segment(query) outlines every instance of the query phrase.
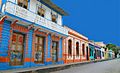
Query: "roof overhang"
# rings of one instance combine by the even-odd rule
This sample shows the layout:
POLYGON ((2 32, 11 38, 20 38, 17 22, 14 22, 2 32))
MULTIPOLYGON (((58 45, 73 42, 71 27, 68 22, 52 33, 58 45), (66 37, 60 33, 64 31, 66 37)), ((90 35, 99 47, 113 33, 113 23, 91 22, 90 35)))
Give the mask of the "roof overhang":
POLYGON ((59 7, 50 0, 37 0, 43 3, 57 12, 64 16, 67 16, 69 14, 63 10, 63 9, 59 7))

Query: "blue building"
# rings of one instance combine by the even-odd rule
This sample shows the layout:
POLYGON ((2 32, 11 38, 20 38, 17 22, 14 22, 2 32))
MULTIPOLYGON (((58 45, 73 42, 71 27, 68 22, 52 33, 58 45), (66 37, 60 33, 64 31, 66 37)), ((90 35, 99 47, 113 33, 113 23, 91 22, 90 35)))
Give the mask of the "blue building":
POLYGON ((0 43, 0 70, 13 69, 20 68, 24 68, 36 66, 43 66, 53 64, 61 64, 65 63, 63 61, 62 55, 63 57, 62 50, 63 40, 67 35, 68 37, 68 32, 62 25, 62 16, 66 16, 68 14, 60 8, 49 0, 0 0, 0 43))

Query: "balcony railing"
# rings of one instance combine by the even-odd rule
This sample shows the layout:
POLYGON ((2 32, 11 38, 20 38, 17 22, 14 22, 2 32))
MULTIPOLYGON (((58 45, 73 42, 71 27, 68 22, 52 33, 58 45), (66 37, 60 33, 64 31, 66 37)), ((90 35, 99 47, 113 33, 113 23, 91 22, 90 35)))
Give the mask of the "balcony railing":
POLYGON ((6 12, 13 15, 28 21, 42 26, 49 29, 56 31, 65 35, 68 35, 68 31, 63 27, 62 26, 55 23, 51 21, 36 14, 26 9, 19 6, 18 5, 8 1, 6 4, 5 8, 5 12, 6 12))

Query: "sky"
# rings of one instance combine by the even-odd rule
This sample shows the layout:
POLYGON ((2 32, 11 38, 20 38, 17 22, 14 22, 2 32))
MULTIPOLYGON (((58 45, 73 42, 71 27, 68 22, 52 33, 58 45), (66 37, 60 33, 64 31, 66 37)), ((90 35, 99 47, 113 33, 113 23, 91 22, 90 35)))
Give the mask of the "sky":
POLYGON ((53 2, 63 9, 69 14, 68 16, 64 16, 63 19, 63 25, 69 26, 69 27, 83 35, 89 38, 89 40, 93 40, 97 42, 101 42, 102 41, 107 44, 110 43, 116 44, 116 45, 120 46, 120 0, 52 0, 53 2))

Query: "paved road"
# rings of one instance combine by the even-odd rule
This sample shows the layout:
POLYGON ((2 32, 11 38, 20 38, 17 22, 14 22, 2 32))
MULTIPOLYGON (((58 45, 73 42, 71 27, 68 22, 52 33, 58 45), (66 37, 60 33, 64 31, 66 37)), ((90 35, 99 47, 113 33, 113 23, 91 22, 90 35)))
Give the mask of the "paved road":
POLYGON ((120 73, 120 59, 114 59, 116 60, 112 60, 101 62, 89 64, 79 66, 70 68, 68 69, 63 70, 54 72, 50 72, 53 73, 120 73))

